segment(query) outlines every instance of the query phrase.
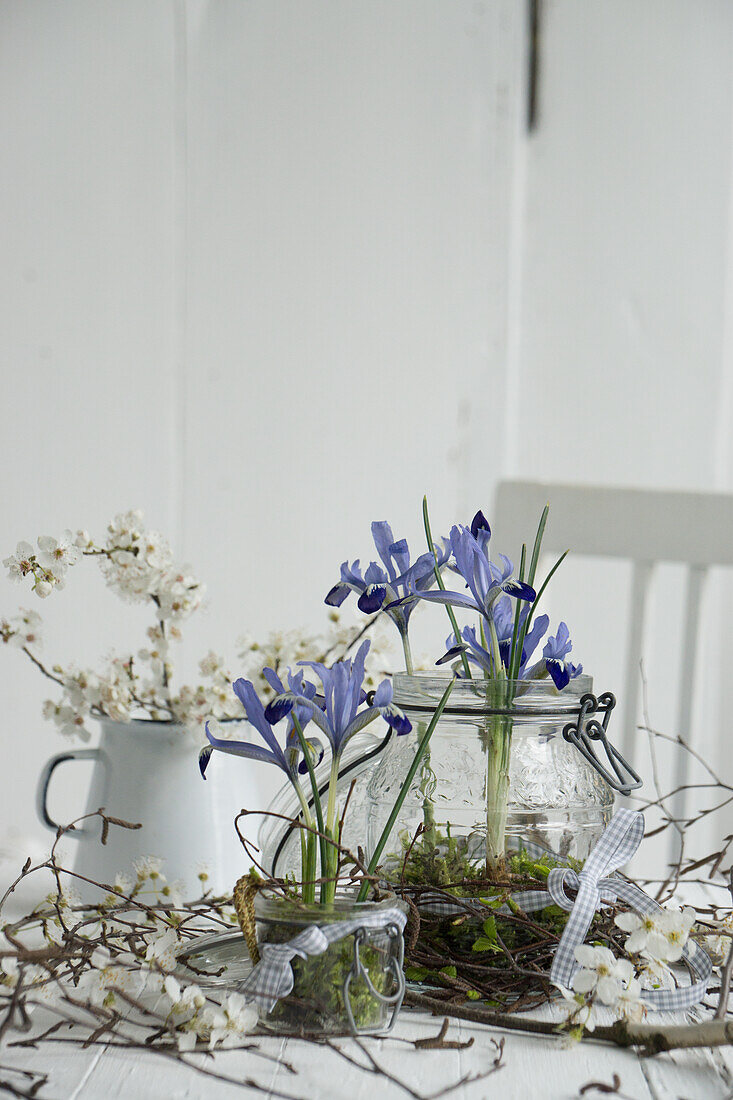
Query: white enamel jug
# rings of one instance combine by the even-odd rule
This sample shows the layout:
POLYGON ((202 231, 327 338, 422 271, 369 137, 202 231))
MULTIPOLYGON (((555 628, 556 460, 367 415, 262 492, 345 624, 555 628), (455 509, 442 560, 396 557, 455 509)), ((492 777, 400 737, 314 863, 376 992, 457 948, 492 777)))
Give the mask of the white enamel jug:
MULTIPOLYGON (((101 819, 94 817, 66 835, 64 842, 67 850, 77 843, 73 871, 97 882, 111 883, 116 872, 131 873, 133 860, 149 855, 163 858, 167 882, 181 881, 186 900, 200 896, 202 888, 197 876, 202 865, 206 865, 210 876, 207 885, 216 893, 230 893, 236 880, 251 866, 236 833, 233 820, 241 808, 258 809, 268 801, 270 792, 259 790, 257 768, 247 767, 248 761, 216 761, 224 766, 208 768, 206 781, 201 778, 197 758, 199 749, 184 728, 174 723, 143 721, 120 723, 104 719, 98 748, 70 748, 50 758, 40 776, 37 791, 37 810, 42 823, 55 832, 58 824, 50 818, 47 807, 48 790, 54 770, 63 763, 78 760, 96 761, 85 811, 80 807, 77 814, 91 813, 102 807, 108 814, 142 826, 138 831, 111 826, 106 845, 101 844, 101 819)), ((74 887, 84 900, 99 898, 99 892, 76 879, 74 887)), ((255 819, 242 819, 239 826, 245 836, 255 836, 255 819)))

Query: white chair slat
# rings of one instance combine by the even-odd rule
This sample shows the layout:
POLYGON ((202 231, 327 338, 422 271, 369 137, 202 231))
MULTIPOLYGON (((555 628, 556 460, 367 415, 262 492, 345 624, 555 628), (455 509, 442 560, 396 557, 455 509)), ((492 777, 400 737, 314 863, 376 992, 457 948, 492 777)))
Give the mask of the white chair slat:
MULTIPOLYGON (((693 689, 699 644, 700 615, 704 586, 708 572, 707 566, 692 565, 687 572, 687 586, 684 617, 683 636, 686 646, 682 662, 683 673, 679 677, 678 715, 676 733, 692 746, 693 737, 692 724, 694 696, 693 689), (684 669, 689 670, 689 675, 685 674, 684 669)), ((684 816, 689 801, 686 791, 679 790, 687 780, 688 759, 685 753, 678 753, 675 766, 673 781, 673 790, 677 791, 672 800, 672 810, 674 817, 678 819, 684 816)))
MULTIPOLYGON (((616 692, 622 721, 619 748, 634 765, 639 764, 636 748, 641 684, 640 659, 643 653, 647 597, 655 565, 664 562, 685 564, 689 568, 683 626, 683 667, 692 668, 697 658, 702 596, 709 567, 733 565, 733 494, 637 489, 513 480, 499 483, 492 516, 498 543, 510 557, 530 537, 547 502, 550 510, 542 551, 554 556, 570 547, 574 555, 622 559, 633 563, 630 615, 628 622, 625 679, 616 692)), ((694 673, 680 677, 676 730, 694 747, 694 673)), ((685 754, 678 754, 674 776, 666 776, 665 787, 670 790, 686 782, 688 761, 685 754)), ((672 811, 676 817, 684 816, 688 803, 683 793, 672 801, 672 811)))
POLYGON ((633 567, 631 593, 631 605, 632 612, 629 623, 626 657, 625 692, 622 700, 621 749, 624 756, 634 765, 638 764, 638 753, 636 749, 640 688, 641 684, 640 665, 642 656, 648 594, 654 565, 649 562, 636 562, 633 567))
POLYGON ((546 552, 561 552, 569 546, 574 554, 657 562, 678 562, 703 565, 733 565, 733 495, 727 494, 647 490, 543 483, 517 480, 501 482, 497 489, 493 518, 502 550, 510 556, 530 537, 545 504, 550 503, 550 512, 543 545, 546 552))

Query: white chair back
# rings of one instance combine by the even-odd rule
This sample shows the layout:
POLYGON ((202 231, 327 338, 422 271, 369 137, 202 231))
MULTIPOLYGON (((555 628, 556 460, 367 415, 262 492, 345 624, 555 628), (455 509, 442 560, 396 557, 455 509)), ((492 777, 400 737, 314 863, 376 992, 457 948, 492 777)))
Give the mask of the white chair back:
MULTIPOLYGON (((705 581, 711 566, 733 566, 733 496, 725 494, 619 488, 512 480, 499 483, 491 521, 501 533, 502 545, 519 546, 530 537, 547 502, 551 506, 542 552, 558 555, 570 546, 573 554, 625 559, 632 563, 631 617, 628 623, 624 682, 618 692, 622 734, 620 746, 625 757, 637 765, 633 755, 640 700, 640 667, 648 594, 655 566, 663 561, 687 565, 684 613, 685 665, 694 669, 699 641, 700 610, 705 581)), ((677 702, 677 733, 690 743, 693 700, 693 677, 680 677, 677 702)), ((679 752, 672 790, 686 782, 686 754, 679 752)), ((686 803, 685 792, 681 792, 672 803, 675 818, 684 817, 686 803)))

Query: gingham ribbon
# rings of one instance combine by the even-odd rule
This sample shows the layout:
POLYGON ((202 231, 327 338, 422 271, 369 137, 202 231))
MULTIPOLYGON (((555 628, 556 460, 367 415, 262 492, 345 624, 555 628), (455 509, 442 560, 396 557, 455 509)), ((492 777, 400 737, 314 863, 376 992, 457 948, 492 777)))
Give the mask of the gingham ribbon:
MULTIPOLYGON (((547 890, 522 891, 512 894, 512 901, 526 912, 537 911, 553 903, 571 913, 557 948, 551 970, 551 979, 556 984, 569 989, 578 966, 574 950, 583 943, 596 910, 604 903, 624 902, 637 913, 655 915, 665 910, 637 886, 616 873, 636 852, 644 834, 644 819, 641 813, 620 808, 616 813, 585 862, 580 873, 568 867, 554 867, 548 875, 547 890), (575 899, 568 896, 567 888, 576 891, 575 899)), ((697 980, 686 986, 673 989, 643 990, 642 998, 649 1007, 661 1011, 680 1011, 691 1007, 703 998, 712 972, 712 963, 707 953, 690 939, 681 956, 697 980)), ((475 904, 475 914, 480 917, 487 911, 480 899, 462 899, 459 906, 448 892, 435 891, 419 894, 418 909, 428 915, 447 916, 460 915, 475 904)), ((529 842, 522 847, 532 855, 540 856, 548 853, 529 842)), ((509 912, 507 905, 497 911, 509 912)))
MULTIPOLYGON (((615 873, 636 851, 644 834, 644 817, 638 812, 620 808, 604 832, 579 873, 569 868, 553 868, 548 877, 548 893, 553 902, 571 912, 554 956, 550 977, 555 984, 571 989, 573 976, 579 968, 574 950, 583 943, 595 912, 603 902, 623 901, 639 914, 657 915, 665 910, 634 884, 615 873), (570 899, 565 891, 568 887, 577 891, 575 899, 570 899)), ((676 1011, 687 1009, 700 1001, 705 994, 712 971, 712 963, 707 953, 692 941, 688 941, 682 957, 698 980, 689 985, 673 989, 645 990, 642 995, 644 1002, 655 1010, 676 1011)))
POLYGON ((295 957, 305 958, 322 954, 334 943, 361 929, 387 929, 392 925, 403 931, 406 923, 407 915, 396 907, 366 914, 347 921, 338 921, 321 926, 312 924, 287 943, 275 944, 266 943, 259 946, 261 959, 248 976, 239 986, 239 991, 256 1002, 269 1013, 278 1001, 293 990, 294 978, 291 963, 295 957))

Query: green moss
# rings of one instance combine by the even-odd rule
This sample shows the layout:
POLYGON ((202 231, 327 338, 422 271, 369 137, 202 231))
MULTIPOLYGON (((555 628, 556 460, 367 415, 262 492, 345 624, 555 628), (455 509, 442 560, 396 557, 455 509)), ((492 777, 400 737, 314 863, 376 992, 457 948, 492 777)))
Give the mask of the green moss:
POLYGON ((402 837, 402 852, 388 860, 382 870, 386 877, 407 887, 435 886, 457 898, 478 898, 490 912, 477 916, 467 913, 441 917, 423 914, 415 951, 417 965, 408 959, 407 978, 415 982, 443 986, 459 991, 470 1000, 480 1000, 507 1008, 513 995, 498 992, 505 982, 497 977, 497 1001, 487 1000, 487 991, 492 989, 492 969, 506 973, 507 961, 504 949, 518 954, 524 965, 531 968, 535 950, 545 955, 547 938, 561 935, 569 915, 552 903, 527 917, 512 898, 513 893, 528 890, 544 891, 550 871, 558 866, 580 869, 583 864, 575 860, 560 860, 547 853, 538 857, 524 850, 507 853, 499 877, 487 876, 482 845, 464 837, 452 837, 449 830, 442 832, 436 825, 429 840, 423 833, 411 847, 408 837, 402 837), (425 962, 426 957, 440 957, 451 964, 431 968, 425 962), (516 919, 501 911, 505 906, 516 919), (484 989, 467 989, 475 983, 484 989))
MULTIPOLYGON (((354 938, 350 935, 333 944, 321 955, 292 959, 294 985, 292 993, 281 999, 262 1021, 264 1025, 293 1034, 349 1034, 350 1026, 344 1002, 343 987, 354 960, 354 938)), ((363 978, 351 982, 348 993, 352 1013, 358 1029, 380 1030, 385 1024, 390 1010, 375 999, 363 978)), ((362 942, 359 949, 361 963, 375 989, 382 994, 392 992, 390 975, 385 969, 385 953, 378 948, 362 942)), ((304 929, 301 923, 271 922, 260 930, 260 942, 287 942, 304 929)))

